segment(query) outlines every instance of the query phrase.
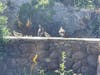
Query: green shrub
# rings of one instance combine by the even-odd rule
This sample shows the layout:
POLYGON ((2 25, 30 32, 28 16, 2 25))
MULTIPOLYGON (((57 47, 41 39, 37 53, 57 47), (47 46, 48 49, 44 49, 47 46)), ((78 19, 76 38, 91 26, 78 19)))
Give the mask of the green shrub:
POLYGON ((6 5, 4 5, 1 1, 0 4, 0 42, 5 41, 6 42, 8 40, 3 39, 3 36, 6 36, 10 34, 10 33, 6 25, 7 23, 7 17, 2 15, 4 10, 6 9, 6 5))
POLYGON ((60 75, 71 75, 72 71, 73 70, 67 70, 69 71, 64 70, 66 69, 65 62, 66 64, 66 57, 67 55, 65 51, 62 51, 61 58, 61 64, 58 66, 61 67, 57 70, 54 71, 60 75))
MULTIPOLYGON (((22 24, 22 25, 19 29, 21 30, 19 31, 25 32, 27 34, 28 31, 24 29, 27 29, 28 27, 26 25, 28 19, 29 19, 31 23, 30 28, 31 26, 30 34, 32 31, 33 35, 35 34, 37 29, 38 29, 38 25, 40 24, 44 27, 49 27, 47 26, 51 24, 50 23, 53 21, 52 17, 54 13, 53 9, 53 5, 55 1, 56 0, 32 0, 32 2, 30 3, 26 3, 21 6, 20 9, 18 17, 18 19, 22 24)), ((15 24, 18 26, 18 23, 15 24)))
POLYGON ((74 0, 74 4, 76 7, 83 8, 94 8, 94 0, 74 0))

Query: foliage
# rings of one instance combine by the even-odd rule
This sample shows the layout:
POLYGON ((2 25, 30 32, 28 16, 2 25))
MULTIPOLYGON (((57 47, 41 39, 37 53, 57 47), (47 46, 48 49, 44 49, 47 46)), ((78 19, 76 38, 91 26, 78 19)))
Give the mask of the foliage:
POLYGON ((45 75, 44 72, 43 68, 41 71, 40 69, 40 75, 45 75))
POLYGON ((65 51, 63 51, 61 55, 62 59, 61 60, 62 64, 61 62, 59 70, 54 71, 60 75, 71 75, 69 74, 73 71, 71 70, 66 71, 65 69, 66 67, 65 66, 66 60, 66 56, 67 56, 65 51))
POLYGON ((99 14, 95 12, 94 14, 96 15, 93 16, 92 25, 92 34, 96 37, 98 37, 100 35, 99 31, 100 33, 100 15, 99 14))
POLYGON ((85 8, 94 8, 94 0, 74 0, 74 4, 76 7, 85 8))
POLYGON ((69 5, 81 8, 93 8, 97 5, 94 3, 98 1, 96 0, 60 0, 62 3, 68 6, 69 5))
MULTIPOLYGON (((22 30, 23 29, 24 31, 26 27, 26 29, 29 27, 26 26, 28 19, 31 23, 32 24, 28 26, 31 28, 32 28, 30 32, 34 33, 37 31, 35 31, 38 27, 39 23, 40 24, 45 27, 47 27, 47 25, 50 25, 48 24, 52 22, 52 17, 54 13, 53 9, 52 8, 55 0, 32 0, 32 2, 30 3, 24 3, 20 8, 19 14, 18 15, 18 19, 21 23, 22 24, 19 29, 22 30)), ((16 23, 18 27, 18 22, 16 22, 16 23)), ((29 32, 27 30, 24 32, 29 32)))
POLYGON ((37 0, 37 5, 36 3, 35 8, 39 8, 40 7, 44 9, 45 9, 46 6, 49 5, 49 0, 37 0))
POLYGON ((100 8, 100 0, 94 0, 94 3, 96 8, 100 8))
MULTIPOLYGON (((10 34, 9 31, 6 26, 7 22, 7 17, 3 16, 2 17, 3 12, 6 8, 6 7, 1 1, 0 3, 0 38, 3 38, 1 37, 6 36, 10 34)), ((0 40, 1 42, 3 39, 0 40)), ((8 40, 3 40, 6 41, 8 40)))

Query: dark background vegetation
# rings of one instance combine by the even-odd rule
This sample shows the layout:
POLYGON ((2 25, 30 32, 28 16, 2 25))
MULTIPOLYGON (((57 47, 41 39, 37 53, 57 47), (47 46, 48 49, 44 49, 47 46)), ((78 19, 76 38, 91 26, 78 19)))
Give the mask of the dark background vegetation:
MULTIPOLYGON (((8 19, 8 23, 5 27, 7 26, 12 34, 13 34, 14 29, 17 32, 21 33, 25 35, 30 35, 37 36, 38 24, 42 25, 47 32, 52 36, 59 36, 58 31, 61 26, 66 30, 66 33, 67 37, 99 37, 100 35, 100 29, 99 31, 100 25, 100 21, 99 23, 100 17, 100 8, 99 10, 100 5, 100 1, 98 0, 31 0, 30 2, 24 3, 19 7, 18 11, 13 9, 17 8, 15 6, 14 3, 11 2, 11 0, 7 0, 5 4, 6 4, 7 8, 6 11, 9 11, 5 13, 7 15, 8 19), (78 15, 79 18, 82 14, 83 16, 82 18, 78 20, 77 18, 75 20, 75 14, 78 15), (16 17, 13 16, 14 18, 11 17, 16 11, 17 13, 16 17), (62 19, 58 19, 62 17, 60 16, 64 16, 63 17, 62 19), (82 13, 80 15, 78 13, 82 13), (86 15, 87 14, 89 14, 89 16, 86 15), (86 17, 84 14, 85 13, 86 17), (15 19, 14 21, 12 20, 15 19), (83 26, 84 28, 81 27, 83 26), (12 11, 14 10, 14 12, 12 11), (57 14, 58 13, 60 14, 57 14)), ((2 27, 1 28, 2 30, 2 27)))
MULTIPOLYGON (((99 35, 99 25, 100 25, 98 17, 99 12, 96 12, 97 9, 98 11, 99 5, 100 2, 97 0, 98 1, 94 0, 46 0, 47 2, 48 3, 44 2, 46 1, 42 2, 44 0, 36 1, 32 0, 32 2, 30 3, 26 3, 21 6, 20 9, 18 17, 19 19, 23 24, 20 28, 19 26, 18 29, 16 30, 18 30, 25 34, 30 34, 36 36, 38 28, 38 26, 39 24, 43 26, 48 33, 52 36, 60 36, 58 35, 58 31, 61 25, 62 26, 65 28, 66 32, 66 33, 69 37, 73 36, 71 37, 78 37, 78 36, 83 34, 84 36, 84 33, 80 33, 81 32, 82 32, 81 28, 79 31, 73 31, 71 34, 70 31, 71 29, 72 31, 74 26, 68 29, 68 27, 66 26, 68 26, 65 22, 61 21, 57 21, 56 23, 55 19, 58 18, 60 17, 58 17, 57 17, 53 19, 53 17, 56 13, 55 9, 53 9, 54 6, 56 2, 59 2, 64 4, 67 9, 68 7, 69 11, 69 13, 72 12, 69 16, 70 17, 72 16, 72 17, 71 20, 68 21, 70 21, 74 18, 72 15, 73 13, 74 11, 78 11, 76 10, 73 11, 73 10, 73 9, 77 9, 76 8, 80 10, 84 8, 85 10, 89 10, 90 8, 91 15, 88 17, 91 17, 89 21, 87 16, 87 18, 85 17, 80 20, 85 23, 86 26, 89 23, 87 22, 92 22, 89 26, 83 29, 84 32, 86 29, 86 31, 90 29, 87 28, 92 26, 92 27, 91 31, 92 30, 90 34, 94 36, 94 37, 98 37, 99 35), (28 20, 30 20, 31 24, 30 23, 29 27, 26 25, 28 20), (94 11, 93 13, 91 9, 94 9, 94 11), (72 10, 72 11, 71 11, 69 10, 72 10), (80 34, 78 34, 79 32, 80 34)), ((69 22, 69 24, 70 26, 71 22, 69 22)), ((60 8, 64 9, 61 7, 60 7, 60 8)), ((80 26, 82 25, 80 24, 79 24, 80 26)), ((87 13, 89 13, 88 11, 87 13)), ((60 14, 58 15, 60 16, 60 14)), ((63 13, 63 10, 62 11, 63 13)))

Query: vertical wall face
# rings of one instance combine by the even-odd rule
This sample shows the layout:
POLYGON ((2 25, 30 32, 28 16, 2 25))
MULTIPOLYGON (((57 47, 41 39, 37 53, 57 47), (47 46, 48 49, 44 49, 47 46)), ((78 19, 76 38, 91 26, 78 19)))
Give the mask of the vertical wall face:
POLYGON ((59 64, 61 63, 61 52, 64 51, 67 53, 66 61, 65 66, 66 64, 66 70, 72 69, 75 73, 80 73, 90 75, 96 75, 97 65, 97 58, 100 51, 99 52, 100 45, 99 47, 99 42, 92 42, 74 41, 65 41, 53 40, 39 41, 34 40, 32 41, 16 40, 17 41, 12 41, 8 44, 5 46, 1 45, 2 49, 0 52, 0 75, 19 75, 30 74, 32 66, 33 64, 34 66, 34 67, 32 71, 33 75, 36 74, 38 69, 40 69, 41 66, 46 72, 53 71, 59 68, 59 64), (34 59, 36 56, 37 55, 38 55, 36 59, 37 65, 35 65, 34 59))
POLYGON ((97 70, 97 75, 99 75, 100 73, 100 56, 99 54, 98 59, 97 70))

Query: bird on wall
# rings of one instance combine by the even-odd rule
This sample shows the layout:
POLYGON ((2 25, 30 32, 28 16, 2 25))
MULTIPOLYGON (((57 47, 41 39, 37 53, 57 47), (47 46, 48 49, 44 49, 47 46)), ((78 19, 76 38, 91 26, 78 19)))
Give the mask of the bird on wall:
POLYGON ((23 36, 23 34, 15 31, 13 31, 13 35, 16 36, 23 36))
POLYGON ((26 27, 30 27, 32 24, 31 20, 28 18, 26 23, 26 27))
POLYGON ((39 26, 37 36, 41 37, 44 36, 44 29, 40 24, 39 26))
POLYGON ((44 34, 45 37, 51 37, 50 34, 45 31, 44 34))
POLYGON ((16 16, 17 18, 18 27, 20 27, 24 24, 19 20, 19 16, 16 16))
POLYGON ((18 27, 21 27, 22 26, 22 22, 18 20, 18 27))
POLYGON ((63 27, 61 26, 59 30, 59 34, 61 37, 65 37, 65 31, 63 27))
POLYGON ((40 24, 39 27, 37 36, 42 37, 51 37, 51 35, 47 32, 46 31, 40 24))

